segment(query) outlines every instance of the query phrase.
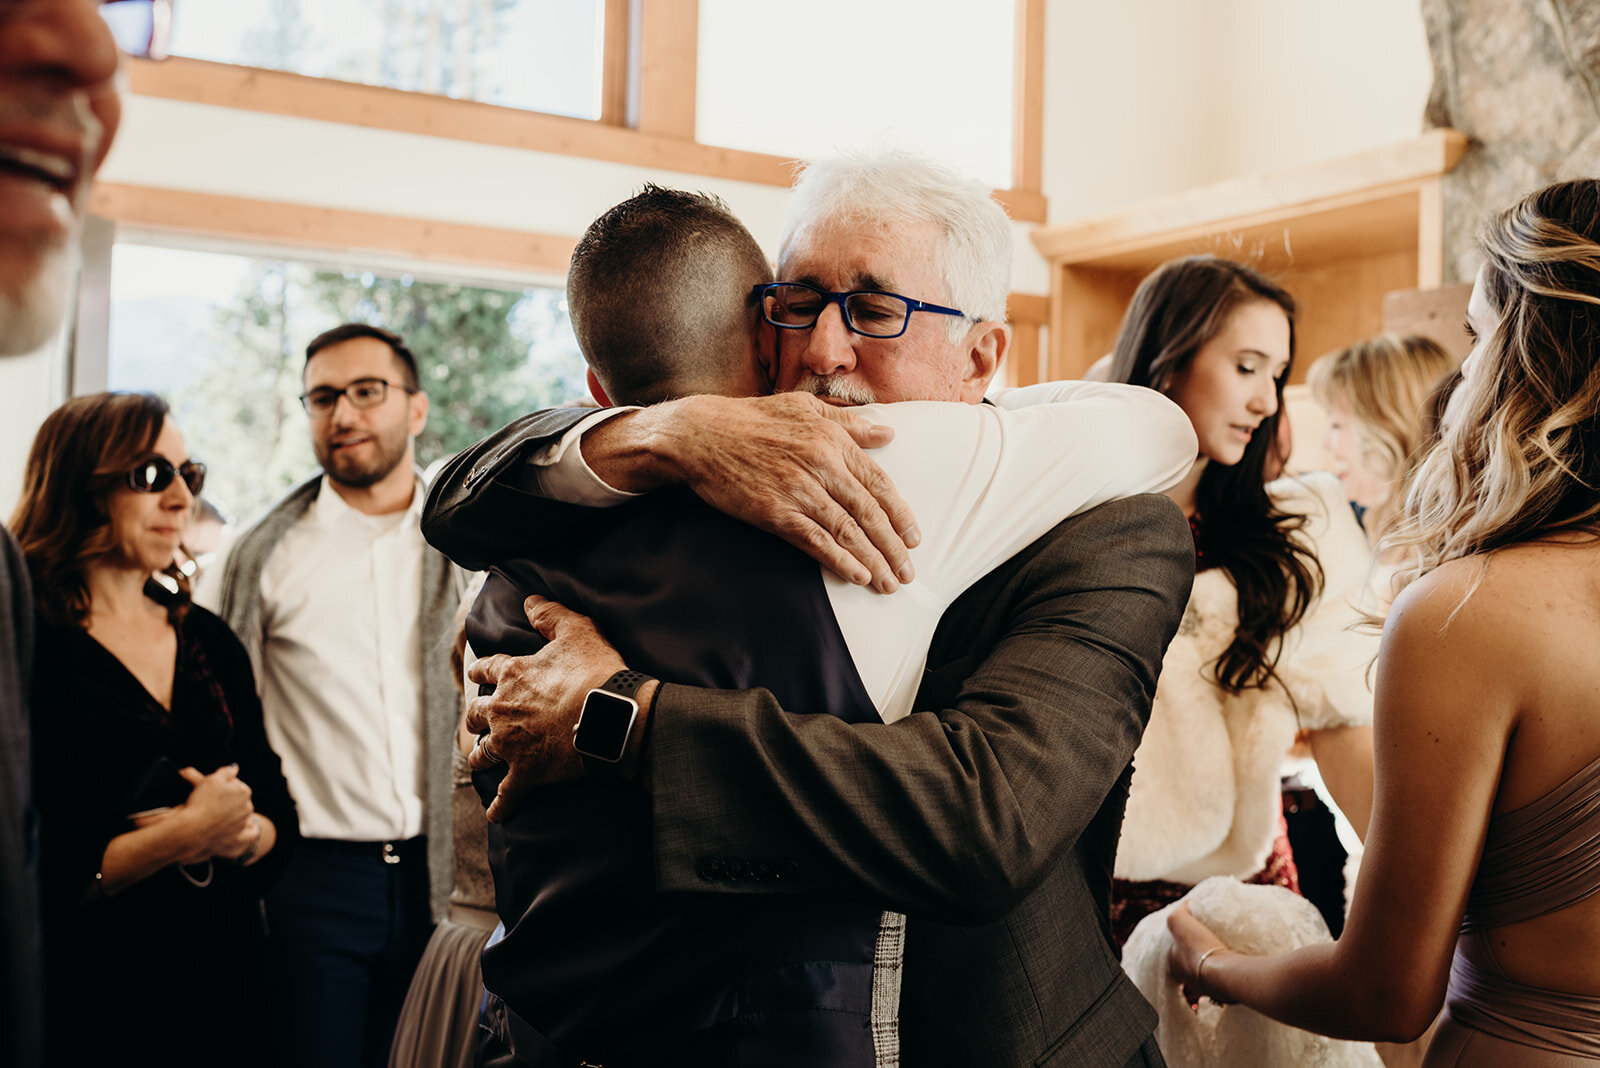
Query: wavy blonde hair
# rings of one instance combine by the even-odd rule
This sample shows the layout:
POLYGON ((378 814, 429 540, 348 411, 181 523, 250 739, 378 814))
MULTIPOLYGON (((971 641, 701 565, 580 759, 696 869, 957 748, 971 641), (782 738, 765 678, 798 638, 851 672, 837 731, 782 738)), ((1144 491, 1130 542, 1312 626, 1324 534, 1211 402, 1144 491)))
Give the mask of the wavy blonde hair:
POLYGON ((1420 466, 1406 498, 1404 515, 1390 540, 1409 560, 1397 578, 1397 590, 1450 561, 1558 533, 1600 529, 1600 196, 1600 181, 1588 179, 1546 186, 1492 219, 1479 236, 1486 263, 1481 279, 1485 298, 1500 318, 1491 335, 1479 342, 1464 389, 1461 412, 1420 466))
POLYGON ((1319 358, 1309 369, 1307 381, 1314 399, 1326 410, 1345 409, 1355 422, 1353 428, 1366 466, 1381 476, 1390 487, 1386 499, 1369 509, 1364 522, 1374 542, 1387 532, 1399 513, 1409 476, 1421 459, 1427 437, 1423 411, 1434 387, 1456 367, 1456 360, 1434 341, 1423 336, 1386 333, 1364 340, 1319 358))

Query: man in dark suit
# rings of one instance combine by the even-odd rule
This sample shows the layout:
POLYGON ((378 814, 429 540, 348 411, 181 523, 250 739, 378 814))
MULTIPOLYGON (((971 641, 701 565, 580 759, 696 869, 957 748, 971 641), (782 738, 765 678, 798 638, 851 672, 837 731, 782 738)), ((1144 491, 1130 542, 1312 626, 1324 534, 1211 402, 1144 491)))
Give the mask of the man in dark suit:
MULTIPOLYGON (((39 350, 60 327, 72 276, 72 256, 94 172, 109 148, 120 118, 120 100, 112 81, 119 60, 115 41, 97 12, 98 0, 52 0, 46 3, 0 0, 0 173, 0 358, 39 350)), ((0 524, 0 1064, 25 1068, 40 1062, 42 1020, 37 891, 37 842, 30 787, 30 744, 25 705, 31 649, 33 609, 26 569, 12 535, 0 524)))
MULTIPOLYGON (((649 788, 657 883, 662 891, 821 893, 909 913, 900 1030, 907 1064, 1160 1064, 1151 1034, 1155 1014, 1121 974, 1109 938, 1105 902, 1131 758, 1147 717, 1163 650, 1176 627, 1192 575, 1192 544, 1181 516, 1164 498, 1130 498, 1067 520, 969 590, 943 618, 913 714, 892 725, 784 713, 766 691, 709 691, 648 680, 635 693, 641 712, 626 739, 621 770, 649 788)), ((841 402, 980 398, 1004 345, 1005 266, 961 234, 974 197, 919 164, 891 159, 812 168, 800 183, 780 262, 780 277, 805 283, 819 298, 781 325, 778 383, 841 402), (905 294, 919 308, 892 338, 862 319, 881 295, 905 294), (895 204, 865 202, 887 188, 903 193, 895 204)), ((423 528, 435 545, 471 565, 515 545, 528 494, 550 491, 553 467, 579 454, 590 479, 633 490, 681 480, 720 505, 771 497, 760 485, 773 474, 804 498, 825 484, 840 494, 818 517, 852 546, 869 540, 889 550, 866 561, 880 587, 911 577, 885 530, 912 528, 860 504, 877 480, 858 456, 819 479, 784 455, 796 443, 826 468, 816 429, 842 438, 839 426, 795 397, 739 402, 703 397, 628 413, 588 427, 580 416, 546 413, 520 421, 454 463, 434 486, 423 528), (864 518, 865 535, 839 521, 847 505, 864 518)), ((490 657, 473 676, 498 688, 473 704, 472 718, 490 729, 474 760, 508 759, 507 786, 583 775, 570 738, 585 694, 626 665, 583 618, 548 603, 529 612, 551 644, 531 658, 490 657)), ((816 532, 791 518, 768 524, 809 545, 816 532)), ((867 579, 862 563, 840 562, 848 578, 867 579)))

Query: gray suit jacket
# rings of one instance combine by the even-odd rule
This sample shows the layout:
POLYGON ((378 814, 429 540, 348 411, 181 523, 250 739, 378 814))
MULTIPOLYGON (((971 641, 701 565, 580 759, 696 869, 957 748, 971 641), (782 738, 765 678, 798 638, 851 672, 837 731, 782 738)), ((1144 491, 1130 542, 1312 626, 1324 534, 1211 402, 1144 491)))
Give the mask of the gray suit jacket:
POLYGON ((0 525, 0 1064, 28 1068, 40 1062, 42 1030, 42 981, 39 937, 37 820, 33 810, 30 785, 31 746, 26 701, 32 654, 33 607, 26 566, 11 533, 0 525))
MULTIPOLYGON (((900 1030, 906 1064, 1124 1065, 1151 1035, 1156 1016, 1118 967, 1107 920, 1109 881, 1134 751, 1147 721, 1164 650, 1175 631, 1193 579, 1193 543, 1180 510, 1163 497, 1117 501, 1067 520, 967 592, 946 614, 934 639, 915 714, 895 724, 848 724, 829 716, 787 715, 765 691, 713 691, 663 684, 656 706, 649 753, 658 886, 664 891, 808 892, 860 899, 909 914, 900 1030)), ((431 543, 469 566, 480 566, 504 546, 528 549, 539 511, 523 461, 583 414, 544 413, 524 418, 455 461, 434 483, 422 526, 431 543)))

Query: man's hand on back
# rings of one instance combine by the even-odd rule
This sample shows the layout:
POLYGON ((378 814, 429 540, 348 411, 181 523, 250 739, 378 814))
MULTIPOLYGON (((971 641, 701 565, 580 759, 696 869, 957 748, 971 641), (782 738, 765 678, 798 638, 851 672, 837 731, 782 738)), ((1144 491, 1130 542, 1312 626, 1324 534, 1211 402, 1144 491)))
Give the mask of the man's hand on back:
MULTIPOLYGON (((501 654, 479 659, 467 670, 470 682, 494 685, 494 693, 473 698, 467 705, 466 728, 480 737, 468 760, 473 772, 504 764, 509 769, 486 813, 492 823, 509 819, 529 791, 543 784, 584 778, 585 768, 573 745, 573 733, 586 695, 626 667, 621 656, 599 633, 590 619, 536 595, 525 600, 527 619, 549 642, 540 652, 519 658, 501 654)), ((637 775, 644 726, 656 684, 652 681, 636 695, 641 715, 618 773, 626 777, 637 775)))
POLYGON ((729 398, 704 394, 658 405, 609 420, 587 432, 581 441, 585 458, 600 477, 621 489, 642 491, 669 484, 684 484, 716 509, 784 539, 848 581, 891 592, 914 575, 908 551, 920 541, 913 514, 884 472, 863 450, 888 444, 893 432, 844 407, 829 405, 807 394, 792 393, 760 398, 729 398))

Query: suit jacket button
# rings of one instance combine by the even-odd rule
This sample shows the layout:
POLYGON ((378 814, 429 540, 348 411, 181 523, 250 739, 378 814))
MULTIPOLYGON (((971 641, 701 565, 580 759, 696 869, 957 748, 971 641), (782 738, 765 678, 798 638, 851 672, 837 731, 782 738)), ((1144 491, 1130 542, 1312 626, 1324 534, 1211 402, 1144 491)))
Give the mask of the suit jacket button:
POLYGON ((706 857, 700 860, 696 867, 697 873, 702 880, 710 882, 718 881, 722 874, 722 863, 718 858, 706 857))

